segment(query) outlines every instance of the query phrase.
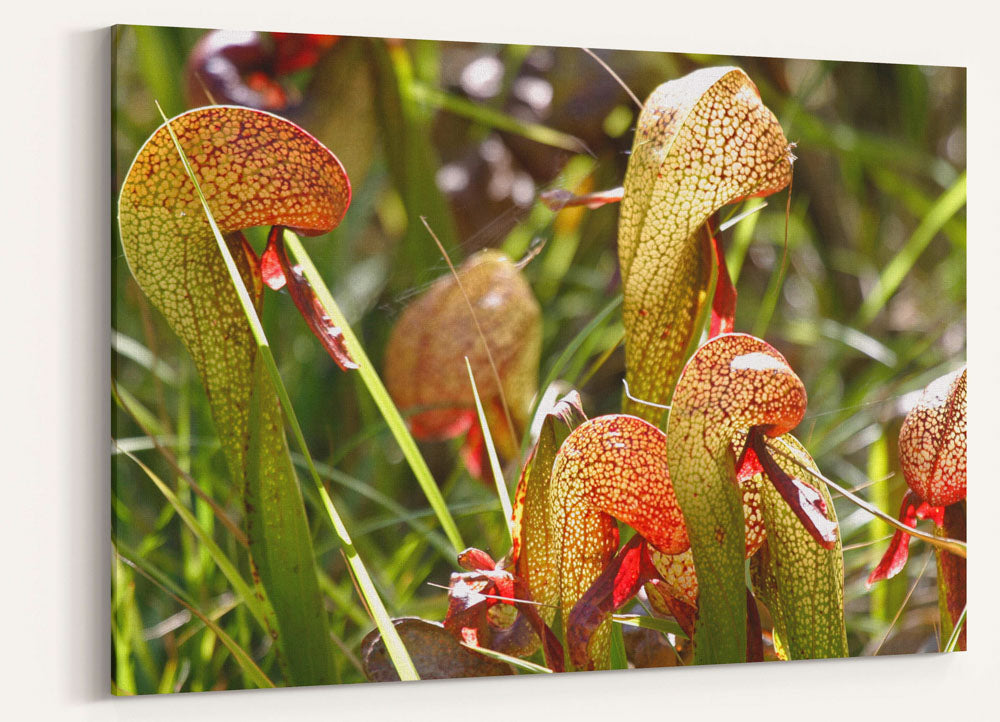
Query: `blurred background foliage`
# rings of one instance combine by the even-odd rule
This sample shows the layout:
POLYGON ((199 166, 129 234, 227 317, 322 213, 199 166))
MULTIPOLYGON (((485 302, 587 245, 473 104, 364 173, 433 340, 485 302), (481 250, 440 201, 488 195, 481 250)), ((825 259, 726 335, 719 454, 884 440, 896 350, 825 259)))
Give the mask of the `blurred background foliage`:
MULTIPOLYGON (((405 305, 448 269, 419 218, 424 215, 457 264, 479 248, 499 248, 515 260, 542 246, 525 272, 543 308, 542 379, 560 362, 559 378, 579 388, 590 416, 620 410, 623 368, 621 314, 612 313, 565 358, 565 348, 620 291, 616 251, 617 208, 550 210, 537 201, 539 192, 560 187, 582 193, 621 185, 638 110, 618 83, 582 49, 341 37, 317 53, 316 63, 259 81, 281 84, 275 111, 303 126, 339 155, 353 183, 354 201, 341 227, 305 243, 374 362, 380 364, 389 332, 405 305)), ((706 65, 735 64, 746 70, 796 146, 794 188, 722 235, 739 296, 736 329, 764 337, 786 356, 809 390, 809 413, 797 432, 823 470, 894 515, 905 487, 894 450, 901 418, 924 384, 964 362, 966 342, 965 69, 954 68, 596 50, 641 100, 664 81, 706 65)), ((307 440, 391 615, 441 620, 446 608, 445 584, 456 563, 406 463, 356 376, 337 371, 284 294, 267 297, 262 317, 307 440)), ((190 487, 188 475, 236 521, 241 515, 191 358, 132 281, 118 238, 113 238, 113 373, 116 390, 141 410, 138 420, 113 407, 113 437, 165 479, 232 558, 247 564, 235 537, 190 487)), ((124 693, 243 687, 249 684, 216 636, 159 587, 116 561, 113 589, 114 686, 124 693)), ((121 553, 140 559, 212 617, 271 674, 278 675, 273 652, 212 561, 144 472, 122 454, 114 451, 113 540, 121 553)), ((931 549, 915 542, 916 557, 898 577, 867 592, 863 581, 888 543, 889 528, 843 499, 836 500, 845 546, 847 629, 852 656, 937 650, 938 616, 931 549)), ((204 30, 122 26, 115 31, 113 111, 115 196, 136 152, 160 122, 154 99, 170 117, 204 102, 185 67, 204 30)), ((468 475, 454 441, 421 446, 468 543, 501 558, 509 545, 495 490, 468 475)), ((360 640, 372 628, 328 528, 312 511, 316 502, 304 484, 336 644, 339 681, 362 681, 357 658, 360 640)), ((516 459, 507 465, 508 482, 517 478, 516 459)), ((259 252, 263 231, 247 234, 259 252)), ((261 34, 262 48, 276 40, 261 34)))

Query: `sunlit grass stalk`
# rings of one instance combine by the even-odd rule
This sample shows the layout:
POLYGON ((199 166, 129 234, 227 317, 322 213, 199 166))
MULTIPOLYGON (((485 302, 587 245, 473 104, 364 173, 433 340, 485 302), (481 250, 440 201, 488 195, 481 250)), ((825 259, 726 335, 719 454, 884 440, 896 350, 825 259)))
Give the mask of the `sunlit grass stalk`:
POLYGON ((955 624, 950 636, 942 650, 944 652, 952 652, 956 650, 961 632, 966 622, 967 610, 967 606, 962 612, 955 624))
MULTIPOLYGON (((394 666, 401 680, 416 680, 420 677, 373 584, 367 569, 355 550, 349 534, 333 504, 317 472, 300 426, 256 310, 233 258, 211 211, 192 167, 168 119, 164 116, 164 121, 187 174, 196 190, 249 326, 254 337, 258 353, 264 364, 297 444, 306 460, 312 478, 334 532, 340 540, 345 558, 357 582, 359 590, 380 632, 394 666)), ((357 359, 363 368, 371 366, 366 359, 357 359)), ((361 344, 350 345, 352 353, 361 344)))
POLYGON ((515 667, 526 671, 530 673, 535 673, 552 674, 554 670, 535 663, 490 649, 478 646, 462 643, 462 646, 469 650, 499 661, 507 663, 515 667))
POLYGON ((624 644, 623 629, 620 624, 614 624, 610 630, 611 643, 610 654, 610 666, 612 670, 617 670, 628 669, 627 653, 624 644))
POLYGON ((612 614, 612 621, 618 624, 631 626, 660 632, 664 634, 671 634, 682 637, 686 639, 687 635, 676 621, 671 619, 667 619, 644 615, 628 614, 612 614))
POLYGON ((512 526, 512 505, 492 437, 478 391, 473 372, 467 356, 465 360, 474 397, 479 421, 491 466, 506 525, 510 539, 513 543, 514 534, 512 526))
MULTIPOLYGON (((210 506, 215 515, 242 547, 249 547, 249 542, 246 536, 228 516, 225 511, 180 465, 178 461, 165 447, 163 441, 156 436, 152 429, 145 425, 142 418, 133 406, 137 403, 131 395, 113 379, 111 385, 112 396, 120 408, 128 414, 140 427, 149 439, 152 447, 158 451, 167 463, 187 484, 200 498, 210 506)), ((123 439, 119 438, 114 440, 114 445, 120 453, 126 453, 137 450, 128 448, 123 439)))
MULTIPOLYGON (((543 393, 550 384, 557 379, 592 333, 596 332, 603 324, 621 305, 623 301, 623 296, 618 294, 593 316, 590 320, 564 348, 545 376, 539 388, 543 393)), ((536 399, 532 409, 532 418, 537 411, 537 405, 540 400, 540 395, 536 399)))
POLYGON ((868 292, 858 314, 857 327, 862 328, 868 325, 878 314, 896 291, 917 260, 943 226, 965 205, 967 193, 966 173, 963 173, 933 204, 904 246, 883 269, 874 288, 868 292))
POLYGON ((132 568, 183 606, 202 621, 218 638, 233 656, 239 666, 245 671, 258 687, 264 688, 276 686, 245 651, 209 616, 200 611, 192 602, 184 598, 177 589, 172 589, 156 576, 145 568, 145 564, 140 560, 133 560, 125 557, 116 551, 117 558, 122 562, 132 568))
POLYGON ((892 631, 907 605, 914 592, 922 579, 932 555, 928 553, 921 568, 885 632, 877 646, 873 651, 872 656, 877 656, 888 639, 892 631))
POLYGON ((184 524, 188 527, 201 544, 207 549, 211 557, 232 586, 234 590, 247 606, 251 613, 265 631, 269 632, 275 628, 273 612, 266 601, 259 599, 234 565, 206 531, 202 528, 198 521, 190 511, 174 494, 155 472, 130 452, 122 450, 124 454, 140 467, 176 511, 184 524))
POLYGON ((415 100, 441 109, 491 128, 512 133, 542 144, 576 153, 593 154, 582 140, 574 136, 537 123, 524 122, 507 114, 496 111, 486 106, 426 85, 415 80, 410 86, 411 97, 415 100))
POLYGON ((572 385, 577 389, 585 387, 589 382, 611 357, 617 349, 623 345, 625 337, 623 332, 619 334, 614 342, 608 345, 604 351, 572 385))
MULTIPOLYGON (((315 461, 315 466, 321 477, 333 483, 348 489, 368 499, 386 510, 391 516, 386 525, 398 523, 407 524, 416 532, 422 535, 428 544, 450 563, 454 561, 455 550, 451 547, 448 541, 438 533, 419 521, 429 515, 434 516, 434 509, 408 510, 388 496, 360 480, 340 471, 331 465, 315 461)), ((301 455, 293 454, 293 462, 298 466, 307 467, 307 461, 301 455)), ((365 534, 363 529, 360 533, 365 534)))
POLYGON ((319 298, 331 320, 341 330, 346 345, 359 367, 358 372, 391 431, 446 535, 457 552, 465 548, 461 535, 440 491, 407 426, 377 372, 309 256, 295 233, 286 230, 284 236, 286 244, 319 298))

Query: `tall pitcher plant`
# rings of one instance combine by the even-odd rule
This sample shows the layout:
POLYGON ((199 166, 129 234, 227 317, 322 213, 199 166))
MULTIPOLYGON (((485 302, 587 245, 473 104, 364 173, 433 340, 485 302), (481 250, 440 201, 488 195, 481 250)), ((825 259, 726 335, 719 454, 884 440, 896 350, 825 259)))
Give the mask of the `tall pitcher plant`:
MULTIPOLYGON (((307 235, 324 234, 339 224, 351 200, 350 182, 336 156, 313 137, 285 119, 248 108, 215 106, 191 111, 165 122, 142 146, 127 174, 119 200, 119 230, 129 267, 144 293, 163 315, 191 354, 205 390, 237 497, 242 503, 255 591, 242 596, 260 624, 276 642, 284 678, 291 684, 305 685, 335 682, 334 651, 316 571, 316 558, 302 496, 285 435, 286 421, 306 457, 325 511, 374 620, 387 638, 390 656, 400 675, 413 680, 418 676, 313 465, 258 315, 266 287, 287 289, 310 329, 341 370, 358 369, 364 351, 355 344, 349 351, 344 329, 331 319, 340 315, 325 288, 314 290, 301 266, 293 263, 285 244, 286 227, 307 235), (243 234, 245 228, 271 226, 266 248, 259 258, 243 234)), ((243 579, 234 571, 233 587, 246 588, 243 579)))

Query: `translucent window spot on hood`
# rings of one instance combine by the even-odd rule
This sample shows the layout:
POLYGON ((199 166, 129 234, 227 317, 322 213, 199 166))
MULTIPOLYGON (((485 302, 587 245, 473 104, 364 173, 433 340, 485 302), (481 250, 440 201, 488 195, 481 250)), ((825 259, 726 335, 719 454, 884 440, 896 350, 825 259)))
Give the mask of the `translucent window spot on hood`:
POLYGON ((777 371, 787 368, 784 363, 778 359, 768 354, 761 352, 753 352, 735 357, 730 364, 730 368, 734 370, 777 371))

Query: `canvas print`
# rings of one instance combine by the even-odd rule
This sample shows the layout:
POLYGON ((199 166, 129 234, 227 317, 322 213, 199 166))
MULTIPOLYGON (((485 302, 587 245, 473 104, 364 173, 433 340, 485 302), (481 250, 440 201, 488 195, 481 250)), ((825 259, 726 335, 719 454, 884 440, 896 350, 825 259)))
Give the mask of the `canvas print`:
POLYGON ((963 68, 141 26, 113 28, 112 630, 111 690, 121 695, 947 652, 966 649, 966 76, 963 68))

